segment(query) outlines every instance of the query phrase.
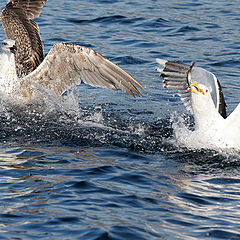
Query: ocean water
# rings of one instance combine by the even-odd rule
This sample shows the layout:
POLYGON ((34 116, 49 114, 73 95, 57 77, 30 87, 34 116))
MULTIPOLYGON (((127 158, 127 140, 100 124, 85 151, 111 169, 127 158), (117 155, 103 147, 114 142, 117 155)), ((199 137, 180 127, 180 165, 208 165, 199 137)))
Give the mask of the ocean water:
MULTIPOLYGON (((113 2, 108 0, 48 0, 41 15, 36 21, 39 25, 46 54, 53 44, 60 41, 71 42, 92 48, 119 65, 134 76, 145 88, 141 97, 135 99, 123 93, 92 87, 82 84, 58 99, 46 96, 42 104, 29 104, 22 106, 11 105, 4 96, 0 96, 0 239, 57 239, 61 240, 76 239, 109 239, 113 240, 139 239, 240 239, 240 158, 238 152, 210 148, 198 144, 200 139, 193 139, 188 137, 189 129, 193 129, 193 120, 175 92, 164 89, 156 69, 155 57, 190 63, 194 61, 198 65, 214 73, 221 82, 227 103, 229 114, 240 101, 239 20, 239 1, 180 1, 132 0, 118 0, 113 2)), ((5 39, 3 30, 0 38, 5 39)))

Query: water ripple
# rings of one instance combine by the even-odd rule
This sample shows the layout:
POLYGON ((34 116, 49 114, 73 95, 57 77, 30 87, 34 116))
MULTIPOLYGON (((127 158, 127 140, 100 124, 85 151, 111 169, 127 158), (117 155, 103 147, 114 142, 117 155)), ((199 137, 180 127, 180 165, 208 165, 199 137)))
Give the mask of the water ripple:
POLYGON ((187 0, 183 1, 110 1, 106 0, 74 1, 59 1, 53 0, 47 2, 40 17, 36 19, 39 25, 46 54, 54 43, 61 41, 73 42, 94 49, 122 67, 138 80, 145 88, 140 98, 134 99, 123 93, 82 85, 71 89, 60 98, 48 96, 40 103, 33 103, 23 106, 13 104, 0 94, 0 187, 1 191, 0 208, 0 239, 112 239, 231 239, 240 239, 239 209, 240 191, 240 161, 239 152, 193 147, 194 141, 189 142, 189 137, 180 142, 176 135, 177 131, 185 129, 187 133, 194 128, 192 116, 188 113, 175 92, 169 92, 162 88, 162 82, 155 70, 156 65, 155 61, 156 57, 188 63, 196 61, 197 66, 203 67, 213 72, 220 79, 227 102, 229 113, 239 102, 239 7, 237 1, 209 1, 195 2, 187 0))

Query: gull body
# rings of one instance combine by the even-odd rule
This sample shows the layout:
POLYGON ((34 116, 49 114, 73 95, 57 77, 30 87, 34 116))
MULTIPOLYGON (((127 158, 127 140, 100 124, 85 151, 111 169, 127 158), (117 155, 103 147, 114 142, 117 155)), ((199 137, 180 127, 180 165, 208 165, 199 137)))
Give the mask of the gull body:
POLYGON ((179 91, 179 95, 186 106, 193 114, 195 126, 195 132, 201 141, 204 141, 210 145, 219 148, 231 148, 240 150, 240 103, 228 117, 226 113, 226 106, 222 90, 220 83, 214 74, 205 70, 205 69, 193 66, 194 64, 190 65, 182 64, 160 59, 156 61, 164 68, 156 70, 161 71, 161 76, 163 79, 164 87, 170 89, 175 89, 179 91))
POLYGON ((8 94, 13 92, 19 81, 18 81, 15 64, 14 54, 15 54, 17 49, 15 44, 15 40, 7 39, 2 42, 2 52, 0 55, 0 91, 5 93, 8 94))
POLYGON ((239 122, 240 116, 240 103, 236 108, 227 118, 223 118, 216 109, 213 101, 211 95, 209 88, 202 84, 194 84, 189 87, 197 91, 191 91, 191 105, 193 113, 195 124, 195 128, 198 133, 213 145, 213 144, 221 148, 231 148, 240 149, 240 126, 239 122))

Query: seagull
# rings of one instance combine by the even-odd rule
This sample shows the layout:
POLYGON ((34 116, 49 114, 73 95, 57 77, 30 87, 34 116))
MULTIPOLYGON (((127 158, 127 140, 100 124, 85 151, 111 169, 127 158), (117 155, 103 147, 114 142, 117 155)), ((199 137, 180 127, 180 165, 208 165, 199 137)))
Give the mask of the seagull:
POLYGON ((228 117, 226 111, 226 106, 220 82, 214 74, 200 67, 196 67, 194 63, 190 65, 160 59, 156 59, 157 63, 163 68, 156 68, 162 74, 160 75, 163 79, 164 87, 168 89, 174 89, 179 91, 179 95, 186 106, 193 114, 195 125, 195 132, 205 139, 212 146, 219 148, 235 149, 240 150, 240 103, 228 117))
POLYGON ((0 17, 7 39, 2 42, 2 53, 0 57, 0 63, 2 67, 0 70, 1 81, 0 90, 9 94, 13 94, 23 99, 28 99, 36 95, 36 89, 48 90, 57 95, 61 95, 72 86, 80 84, 81 81, 92 86, 105 88, 115 90, 120 89, 124 92, 134 97, 141 95, 139 91, 144 89, 133 77, 117 65, 112 62, 95 51, 86 47, 71 43, 61 42, 54 44, 45 58, 43 58, 43 46, 40 37, 38 26, 32 19, 39 16, 46 0, 8 0, 6 7, 3 10, 0 17), (10 48, 18 48, 13 54, 10 48), (9 71, 3 70, 9 66, 9 71), (15 66, 16 71, 12 71, 15 66))

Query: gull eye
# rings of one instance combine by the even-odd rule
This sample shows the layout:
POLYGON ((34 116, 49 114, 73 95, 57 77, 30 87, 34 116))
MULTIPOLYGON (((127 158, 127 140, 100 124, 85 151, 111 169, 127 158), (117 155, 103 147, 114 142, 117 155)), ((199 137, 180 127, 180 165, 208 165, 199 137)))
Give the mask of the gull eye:
POLYGON ((208 92, 207 88, 206 90, 206 94, 208 92))

